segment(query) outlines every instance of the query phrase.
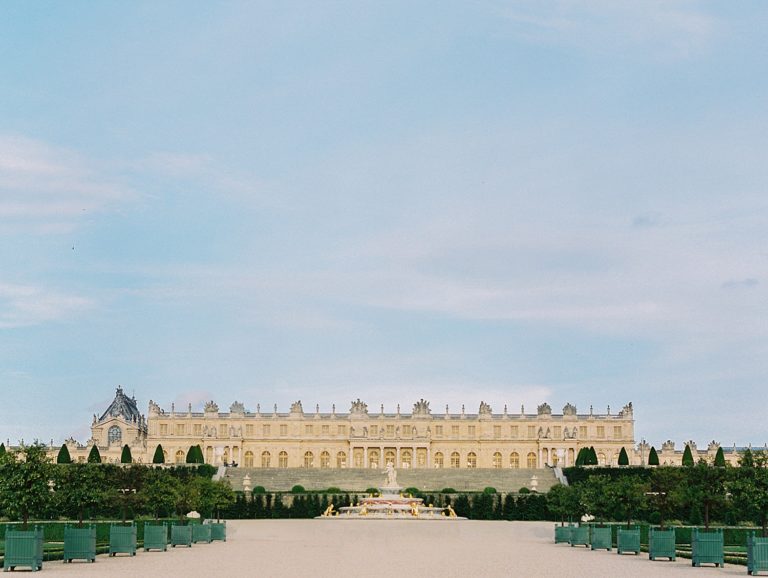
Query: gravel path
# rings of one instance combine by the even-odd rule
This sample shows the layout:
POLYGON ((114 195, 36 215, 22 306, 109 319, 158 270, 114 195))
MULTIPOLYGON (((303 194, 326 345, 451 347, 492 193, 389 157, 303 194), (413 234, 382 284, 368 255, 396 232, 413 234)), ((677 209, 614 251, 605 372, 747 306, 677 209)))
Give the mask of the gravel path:
POLYGON ((186 577, 235 576, 291 577, 310 576, 314 578, 337 577, 510 577, 644 577, 653 576, 700 577, 746 575, 746 567, 726 564, 725 568, 691 567, 690 560, 650 562, 646 554, 624 555, 553 543, 553 524, 538 522, 347 520, 248 520, 228 522, 228 542, 195 545, 191 548, 169 548, 168 552, 140 552, 133 558, 121 555, 113 559, 101 554, 93 564, 78 562, 67 564, 57 561, 44 563, 44 576, 78 576, 108 577, 177 575, 186 577))

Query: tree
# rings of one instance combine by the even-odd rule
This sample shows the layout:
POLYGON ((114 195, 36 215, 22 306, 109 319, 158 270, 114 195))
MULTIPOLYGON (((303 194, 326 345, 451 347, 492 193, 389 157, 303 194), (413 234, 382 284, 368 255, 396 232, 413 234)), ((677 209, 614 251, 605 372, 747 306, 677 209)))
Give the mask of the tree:
POLYGON ((657 452, 653 446, 652 446, 650 450, 648 461, 648 465, 651 466, 659 466, 659 460, 657 452))
POLYGON ((58 478, 56 486, 56 497, 60 506, 68 513, 74 512, 77 517, 79 527, 83 526, 83 515, 85 511, 103 503, 105 499, 105 477, 104 470, 91 464, 72 464, 58 469, 58 478))
POLYGON ((165 464, 165 455, 161 444, 158 444, 154 453, 152 464, 165 464))
POLYGON ((726 465, 724 454, 722 447, 718 447, 718 449, 715 456, 714 462, 714 466, 717 467, 725 467, 726 465))
POLYGON ((554 515, 560 518, 562 526, 566 519, 580 518, 583 513, 583 508, 580 493, 576 486, 568 486, 557 484, 550 489, 546 496, 549 511, 554 515))
POLYGON ((166 470, 159 469, 148 472, 142 491, 143 502, 147 505, 150 513, 154 514, 156 519, 160 517, 161 513, 168 514, 174 512, 180 496, 181 488, 181 482, 166 470))
POLYGON ((746 516, 760 524, 763 537, 768 537, 768 453, 762 450, 758 450, 753 454, 750 450, 746 450, 740 461, 740 467, 733 472, 734 478, 727 486, 732 495, 734 503, 746 516))
POLYGON ((635 476, 628 476, 624 475, 617 478, 610 483, 608 487, 609 496, 614 505, 614 513, 616 519, 626 519, 628 529, 631 525, 632 519, 637 517, 638 512, 642 509, 645 501, 645 494, 648 489, 647 483, 635 476))
POLYGON ((687 467, 694 467, 694 461, 691 450, 690 445, 686 444, 684 452, 682 458, 682 466, 687 467))
POLYGON ((66 444, 62 444, 57 456, 56 463, 59 464, 71 464, 72 460, 66 444))
POLYGON ((11 517, 21 517, 25 531, 30 517, 39 515, 46 507, 51 500, 51 493, 49 485, 53 472, 45 445, 36 442, 31 445, 23 447, 19 452, 8 452, 0 461, 0 504, 11 517))
POLYGON ((6 448, 4 444, 5 443, 0 443, 0 457, 4 456, 6 453, 6 448))
POLYGON ((131 464, 133 460, 132 459, 131 451, 129 445, 125 444, 122 449, 120 461, 123 464, 131 464))
POLYGON ((653 470, 650 479, 650 487, 649 496, 651 504, 659 513, 661 530, 664 530, 664 520, 668 518, 670 513, 684 497, 685 486, 683 482, 685 472, 675 467, 663 466, 653 470))
POLYGON ((598 465, 598 458, 594 446, 590 446, 587 455, 586 453, 585 465, 590 465, 594 466, 598 465))
POLYGON ((100 453, 97 446, 93 445, 88 455, 87 462, 91 464, 99 464, 102 462, 101 458, 100 453))
POLYGON ((580 467, 584 465, 584 459, 585 447, 583 447, 579 449, 579 450, 576 457, 575 464, 576 467, 580 467))
POLYGON ((187 453, 186 460, 186 464, 200 464, 204 463, 204 458, 202 450, 199 445, 190 446, 190 447, 187 453))
POLYGON ((707 530, 709 529, 710 517, 713 508, 723 502, 725 498, 725 473, 723 469, 713 467, 701 460, 697 465, 693 466, 688 477, 687 495, 689 504, 694 507, 699 506, 703 506, 704 510, 704 523, 707 530))
POLYGON ((621 466, 628 466, 629 464, 629 460, 628 455, 626 449, 622 446, 619 456, 618 461, 618 465, 621 466))
POLYGON ((582 498, 586 506, 587 512, 595 517, 601 525, 607 518, 613 503, 608 491, 608 487, 611 481, 609 476, 601 474, 591 476, 585 481, 581 485, 582 498))

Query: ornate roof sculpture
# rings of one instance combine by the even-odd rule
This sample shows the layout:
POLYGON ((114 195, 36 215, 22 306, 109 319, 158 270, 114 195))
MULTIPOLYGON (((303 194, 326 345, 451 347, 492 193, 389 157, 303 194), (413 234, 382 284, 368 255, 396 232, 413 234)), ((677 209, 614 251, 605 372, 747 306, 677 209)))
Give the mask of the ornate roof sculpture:
POLYGON ((290 411, 293 414, 304 414, 302 404, 300 400, 297 401, 291 404, 290 411))
POLYGON ((357 415, 364 415, 368 413, 367 403, 362 402, 359 397, 356 401, 352 401, 351 405, 350 414, 357 415))
POLYGON ((492 410, 491 406, 487 403, 483 401, 480 402, 479 411, 479 415, 484 416, 491 416, 492 414, 492 410))
POLYGON ((246 412, 245 407, 243 403, 238 401, 234 401, 230 407, 230 413, 233 414, 244 415, 246 412))
POLYGON ((551 406, 547 403, 545 402, 537 407, 537 413, 539 416, 544 415, 551 415, 551 406))
POLYGON ((209 401, 204 404, 204 412, 207 413, 217 413, 219 410, 219 406, 212 400, 209 401))
POLYGON ((575 406, 571 403, 567 403, 563 408, 563 415, 566 416, 574 416, 577 414, 577 410, 575 406))
POLYGON ((417 416, 426 416, 430 414, 429 402, 422 398, 414 404, 413 407, 412 415, 417 416))
POLYGON ((101 422, 112 417, 121 417, 128 422, 139 423, 143 420, 139 411, 134 397, 130 398, 125 395, 121 386, 117 386, 116 391, 115 398, 99 419, 98 421, 101 422))

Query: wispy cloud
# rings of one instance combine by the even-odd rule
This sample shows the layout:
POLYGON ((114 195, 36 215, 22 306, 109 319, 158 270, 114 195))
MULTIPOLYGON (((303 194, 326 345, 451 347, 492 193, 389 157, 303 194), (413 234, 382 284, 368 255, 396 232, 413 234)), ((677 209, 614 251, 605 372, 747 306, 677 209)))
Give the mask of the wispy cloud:
POLYGON ((54 321, 62 321, 77 315, 93 307, 94 303, 89 299, 78 296, 64 294, 45 287, 37 286, 0 283, 0 328, 13 328, 31 326, 54 321))

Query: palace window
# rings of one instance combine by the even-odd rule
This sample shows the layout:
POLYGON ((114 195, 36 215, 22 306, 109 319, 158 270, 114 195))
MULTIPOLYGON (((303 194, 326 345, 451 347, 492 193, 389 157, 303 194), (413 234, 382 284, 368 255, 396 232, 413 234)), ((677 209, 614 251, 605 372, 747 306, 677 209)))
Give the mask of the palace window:
POLYGON ((343 436, 347 434, 347 430, 346 425, 338 425, 337 428, 337 435, 341 435, 343 436))
POLYGON ((261 467, 264 468, 269 468, 271 463, 271 455, 269 451, 263 451, 261 455, 261 467))
POLYGON ((496 469, 501 469, 502 465, 502 454, 499 452, 495 452, 493 455, 493 468, 496 469))
POLYGON ((514 469, 516 469, 520 468, 520 458, 518 453, 513 451, 510 455, 510 467, 514 469))
POLYGON ((321 468, 325 469, 330 468, 331 458, 330 453, 327 451, 323 451, 320 456, 320 468, 321 468))
POLYGON ((459 437, 460 434, 459 427, 458 425, 452 425, 451 428, 451 435, 454 437, 459 437))
POLYGON ((369 450, 368 457, 369 463, 369 467, 374 469, 379 467, 379 450, 369 450))
POLYGON ((200 424, 194 424, 193 427, 193 435, 197 437, 203 436, 202 435, 202 425, 200 424))
POLYGON ((287 468, 288 466, 288 456, 287 452, 283 451, 281 451, 278 456, 278 467, 281 468, 287 468))
POLYGON ((587 426, 579 426, 579 434, 578 434, 580 439, 586 439, 588 436, 587 431, 587 426))
POLYGON ((535 453, 534 452, 530 452, 527 456, 527 466, 529 469, 533 469, 537 468, 537 457, 535 453))
POLYGON ((468 436, 473 437, 476 435, 476 426, 472 425, 471 425, 469 426, 468 427, 468 436))
POLYGON ((513 439, 517 439, 519 432, 518 434, 519 427, 516 425, 512 426, 510 426, 510 437, 513 439))
POLYGON ((183 464, 185 461, 185 454, 183 450, 178 450, 175 455, 175 463, 178 464, 183 464))
POLYGON ((108 445, 116 444, 120 444, 122 437, 122 431, 120 427, 115 425, 110 427, 108 431, 108 445))
POLYGON ((493 427, 493 435, 495 439, 497 439, 501 438, 501 426, 495 425, 493 427))
POLYGON ((211 464, 213 463, 213 449, 211 446, 207 446, 206 451, 206 455, 205 459, 206 463, 211 464))
POLYGON ((176 424, 176 434, 177 436, 181 436, 185 435, 185 425, 183 424, 176 424))
POLYGON ((377 436, 378 434, 378 426, 376 425, 372 425, 370 428, 370 435, 373 436, 377 436))
POLYGON ((438 425, 436 426, 435 427, 435 435, 438 436, 443 436, 443 427, 442 425, 438 425))
POLYGON ((562 427, 560 426, 555 426, 553 436, 554 434, 554 439, 558 439, 558 440, 562 438, 562 427))
POLYGON ((436 452, 434 456, 434 464, 435 468, 440 469, 444 467, 444 457, 442 452, 436 452))
POLYGON ((397 467, 396 460, 396 456, 394 451, 392 450, 387 450, 385 453, 385 459, 382 465, 385 466, 390 463, 395 467, 397 467))
POLYGON ((622 427, 620 426, 614 426, 613 431, 613 435, 614 439, 621 439, 622 437, 622 427))
POLYGON ((536 431, 535 426, 529 426, 531 425, 527 426, 527 438, 530 439, 535 439, 536 437, 536 431))
POLYGON ((427 453, 426 449, 421 448, 417 450, 417 463, 418 467, 425 467, 427 464, 427 453))
POLYGON ((390 424, 386 426, 386 435, 389 437, 394 437, 395 431, 395 426, 392 424, 390 424))
POLYGON ((450 458, 450 462, 451 468, 459 468, 460 466, 460 456, 458 452, 452 452, 450 458))
POLYGON ((600 438, 604 438, 605 436, 605 427, 603 426, 597 426, 597 437, 600 438))
POLYGON ((247 424, 245 427, 245 431, 246 437, 253 437, 254 435, 254 428, 253 424, 247 424))
POLYGON ((226 423, 220 423, 219 430, 219 437, 221 438, 228 437, 229 433, 229 428, 228 428, 226 423))
POLYGON ((271 425, 265 423, 262 427, 262 437, 267 438, 271 437, 271 425))
POLYGON ((248 468, 252 468, 254 463, 254 455, 252 451, 247 451, 244 455, 244 467, 248 468))
POLYGON ((321 433, 324 435, 329 435, 330 426, 325 424, 321 426, 321 433))
POLYGON ((347 456, 345 452, 341 451, 340 450, 337 454, 336 459, 336 467, 339 468, 346 468, 347 466, 347 456))
POLYGON ((467 457, 467 467, 471 469, 477 468, 477 455, 473 452, 469 452, 468 456, 467 457))
POLYGON ((311 424, 306 424, 305 427, 305 435, 312 435, 313 433, 313 425, 311 424))
POLYGON ((280 436, 287 436, 288 434, 288 428, 287 424, 280 424, 279 429, 280 427, 280 436))
POLYGON ((410 450, 401 450, 401 466, 403 469, 407 469, 411 468, 412 462, 412 454, 410 450))
POLYGON ((606 465, 606 457, 604 453, 603 452, 599 452, 597 456, 598 458, 598 463, 601 467, 606 465))
POLYGON ((314 467, 314 456, 312 452, 311 451, 307 451, 304 455, 304 467, 306 468, 310 468, 314 467))
POLYGON ((160 424, 160 435, 163 436, 167 436, 168 434, 168 425, 166 424, 160 424))

